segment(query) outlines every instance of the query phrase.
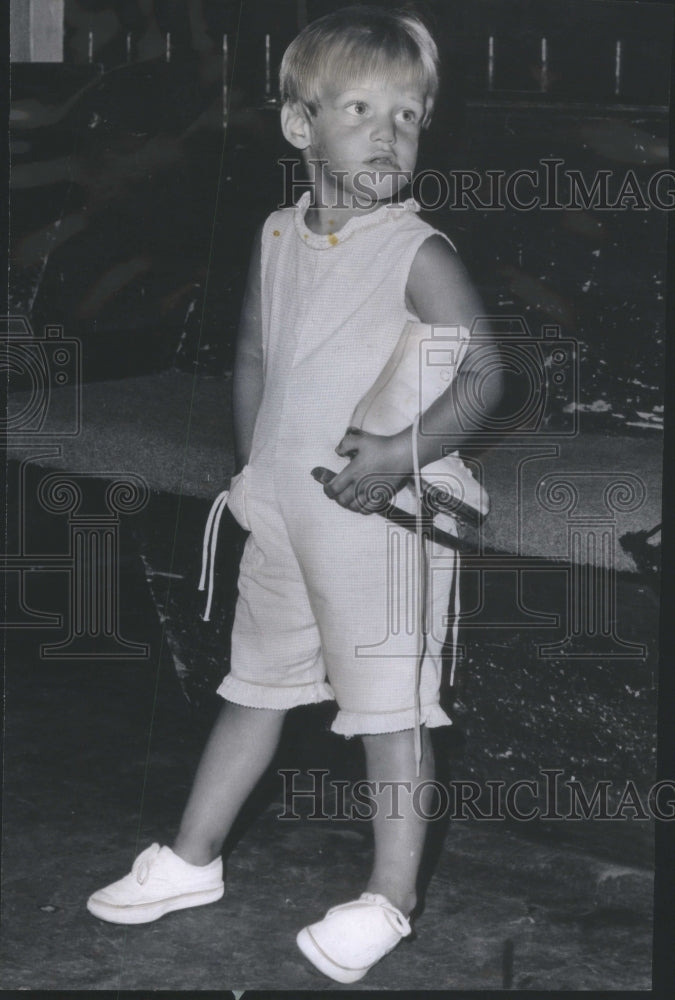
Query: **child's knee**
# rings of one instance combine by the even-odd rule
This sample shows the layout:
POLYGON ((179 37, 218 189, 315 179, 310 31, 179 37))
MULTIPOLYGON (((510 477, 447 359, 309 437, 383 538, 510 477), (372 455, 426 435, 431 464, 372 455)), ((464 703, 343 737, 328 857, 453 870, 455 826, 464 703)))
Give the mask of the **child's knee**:
POLYGON ((363 734, 361 737, 366 748, 390 747, 412 745, 414 736, 414 731, 410 729, 388 732, 373 734, 363 734))

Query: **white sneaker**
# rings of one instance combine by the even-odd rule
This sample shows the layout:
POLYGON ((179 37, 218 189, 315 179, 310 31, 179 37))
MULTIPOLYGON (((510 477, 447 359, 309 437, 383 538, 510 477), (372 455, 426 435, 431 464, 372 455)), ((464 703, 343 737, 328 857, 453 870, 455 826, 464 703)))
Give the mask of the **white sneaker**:
POLYGON ((410 923, 383 895, 365 892, 357 900, 340 905, 329 910, 323 920, 302 929, 297 936, 297 944, 307 959, 328 977, 340 983, 353 983, 364 977, 371 967, 395 947, 401 939, 411 933, 410 923))
POLYGON ((154 921, 170 911, 206 904, 219 900, 224 892, 222 859, 218 857, 207 866, 196 866, 189 864, 179 857, 168 847, 161 847, 156 843, 137 856, 130 874, 91 895, 87 902, 87 909, 95 916, 106 921, 121 924, 139 924, 154 921))

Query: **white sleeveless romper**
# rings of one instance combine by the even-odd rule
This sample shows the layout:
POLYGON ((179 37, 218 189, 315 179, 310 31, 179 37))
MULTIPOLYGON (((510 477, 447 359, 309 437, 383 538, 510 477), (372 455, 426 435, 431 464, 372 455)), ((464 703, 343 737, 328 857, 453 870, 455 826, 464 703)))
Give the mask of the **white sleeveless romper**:
MULTIPOLYGON (((418 637, 415 535, 377 515, 350 512, 328 498, 310 473, 316 465, 339 471, 347 462, 334 453, 354 409, 387 362, 408 319, 418 320, 406 309, 405 291, 411 265, 422 243, 437 232, 417 217, 419 208, 413 199, 352 218, 334 235, 313 234, 303 223, 310 197, 306 193, 295 207, 274 212, 265 223, 262 236, 262 288, 264 389, 247 466, 233 481, 228 505, 239 522, 250 531, 241 562, 232 639, 231 668, 217 692, 226 699, 245 706, 281 709, 335 698, 340 709, 331 729, 346 736, 397 731, 414 728, 418 637)), ((451 723, 439 704, 442 647, 445 639, 455 563, 446 550, 434 546, 429 558, 426 649, 420 675, 420 722, 430 728, 451 723)))

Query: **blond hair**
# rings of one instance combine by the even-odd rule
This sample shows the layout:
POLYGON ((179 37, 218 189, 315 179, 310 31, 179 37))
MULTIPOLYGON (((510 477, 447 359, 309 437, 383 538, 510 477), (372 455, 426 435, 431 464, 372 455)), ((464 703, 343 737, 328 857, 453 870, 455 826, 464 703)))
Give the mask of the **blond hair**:
POLYGON ((430 32, 417 16, 402 10, 391 11, 373 6, 353 6, 340 9, 307 25, 287 48, 280 67, 280 91, 283 102, 303 105, 312 116, 318 112, 322 87, 329 83, 346 89, 354 80, 368 79, 405 81, 420 88, 425 98, 425 118, 423 124, 428 124, 438 88, 438 50, 430 32))

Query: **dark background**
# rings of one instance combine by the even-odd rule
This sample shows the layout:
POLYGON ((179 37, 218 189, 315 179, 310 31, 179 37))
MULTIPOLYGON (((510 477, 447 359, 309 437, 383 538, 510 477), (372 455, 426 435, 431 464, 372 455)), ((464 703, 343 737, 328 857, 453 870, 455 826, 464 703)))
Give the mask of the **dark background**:
MULTIPOLYGON (((282 196, 275 158, 285 150, 279 135, 274 76, 283 48, 304 21, 342 4, 310 2, 120 2, 67 2, 64 64, 13 65, 12 309, 27 315, 37 335, 45 323, 59 323, 82 344, 85 378, 92 383, 170 369, 219 375, 229 372, 239 303, 252 231, 282 196), (223 130, 221 33, 228 33, 228 128, 223 130), (264 37, 270 33, 272 92, 265 93, 264 37), (166 32, 171 32, 171 61, 165 58, 166 32)), ((8 930, 16 983, 76 983, 84 988, 115 982, 120 937, 96 938, 81 904, 87 892, 123 869, 140 816, 158 829, 173 823, 205 725, 175 692, 175 661, 161 673, 153 658, 146 666, 41 662, 35 633, 16 629, 9 676, 8 803, 5 867, 11 875, 8 930), (150 713, 161 731, 149 733, 150 713)), ((634 171, 642 184, 666 162, 672 17, 669 4, 440 1, 419 4, 435 27, 445 63, 443 94, 419 164, 440 169, 534 169, 542 156, 560 155, 569 169, 634 171), (613 93, 616 39, 624 43, 620 93, 613 93), (496 61, 492 89, 487 80, 487 38, 495 36, 496 61), (540 38, 549 41, 548 87, 542 91, 540 38)), ((492 313, 523 316, 534 333, 552 321, 581 345, 584 429, 619 435, 641 436, 653 451, 660 447, 665 329, 666 214, 653 209, 646 212, 432 212, 427 219, 453 237, 492 313)), ((493 632, 482 637, 467 668, 467 713, 457 728, 467 744, 442 753, 463 767, 529 774, 543 746, 579 775, 610 767, 652 780, 655 684, 652 659, 642 667, 592 669, 572 662, 554 673, 526 657, 527 639, 493 632), (519 742, 513 759, 502 752, 515 735, 519 742)), ((643 983, 649 969, 651 894, 635 899, 617 882, 617 899, 592 900, 594 886, 545 829, 533 834, 532 865, 543 842, 551 863, 533 879, 528 865, 513 868, 514 897, 546 901, 536 912, 538 953, 527 951, 527 923, 515 946, 515 964, 488 979, 528 989, 528 954, 542 983, 553 966, 576 961, 559 950, 560 926, 619 967, 613 979, 593 969, 597 982, 626 984, 630 961, 643 983)), ((201 657, 207 641, 220 645, 230 605, 221 610, 216 633, 196 624, 202 601, 193 591, 205 502, 153 494, 124 564, 125 636, 148 641, 170 661, 163 639, 166 616, 178 651, 201 657), (143 551, 150 591, 135 549, 143 551)), ((192 989, 223 981, 222 956, 211 946, 214 922, 195 911, 194 922, 123 940, 130 983, 150 988, 188 982, 192 989), (205 940, 216 967, 197 968, 193 956, 205 940)), ((268 900, 256 896, 261 871, 256 838, 242 865, 253 913, 221 924, 229 955, 233 925, 257 947, 248 927, 259 925, 270 938, 268 980, 276 982, 285 926, 268 900)), ((620 577, 619 632, 644 638, 654 636, 658 579, 644 572, 620 577)), ((673 986, 664 958, 671 957, 672 829, 661 823, 655 830, 661 849, 656 918, 660 985, 673 986)), ((462 872, 470 900, 479 882, 499 935, 504 917, 493 906, 505 880, 501 840, 490 868, 478 838, 475 863, 462 872)), ((673 774, 664 735, 671 716, 668 613, 662 615, 660 737, 662 778, 673 774)), ((616 825, 611 837, 594 825, 589 850, 637 868, 646 859, 616 825)), ((39 607, 54 609, 54 593, 66 599, 62 575, 31 573, 31 595, 39 607)), ((310 896, 305 836, 294 881, 310 896)), ((311 973, 299 966, 283 972, 290 984, 315 988, 311 973)), ((460 909, 451 917, 479 941, 475 923, 460 909)), ((153 446, 159 434, 138 424, 131 445, 145 434, 153 446)), ((273 843, 276 828, 262 824, 258 840, 273 843)), ((471 950, 455 959, 477 972, 471 950)), ((284 893, 281 862, 271 877, 284 893)), ((361 857, 348 842, 339 857, 361 857)), ((408 981, 427 985, 411 966, 408 981)), ((663 567, 672 585, 672 560, 663 567)))
MULTIPOLYGON (((84 380, 116 378, 174 367, 216 374, 229 371, 249 247, 254 228, 283 197, 283 179, 275 161, 287 152, 279 133, 276 74, 283 50, 304 22, 343 5, 332 0, 189 0, 66 0, 63 64, 14 64, 12 78, 11 306, 39 332, 45 323, 59 323, 83 344, 84 380), (270 86, 266 88, 265 35, 270 35, 270 86), (227 86, 227 129, 223 127, 223 78, 227 86), (223 34, 228 36, 228 61, 223 66, 223 34)), ((435 119, 423 142, 419 166, 441 170, 537 169, 541 157, 557 156, 591 182, 596 170, 612 170, 615 191, 630 168, 644 189, 652 173, 667 166, 668 99, 672 18, 670 5, 512 0, 423 0, 415 5, 433 28, 442 54, 443 82, 435 119), (492 79, 488 77, 488 36, 494 36, 495 58, 492 79), (622 44, 621 76, 617 94, 615 58, 617 40, 622 44), (542 75, 541 38, 547 38, 548 68, 542 75)), ((578 340, 582 371, 580 398, 595 428, 650 435, 662 425, 665 252, 667 213, 658 209, 462 212, 442 208, 428 214, 428 221, 454 238, 491 315, 521 314, 536 337, 543 323, 559 323, 563 336, 578 340)))

